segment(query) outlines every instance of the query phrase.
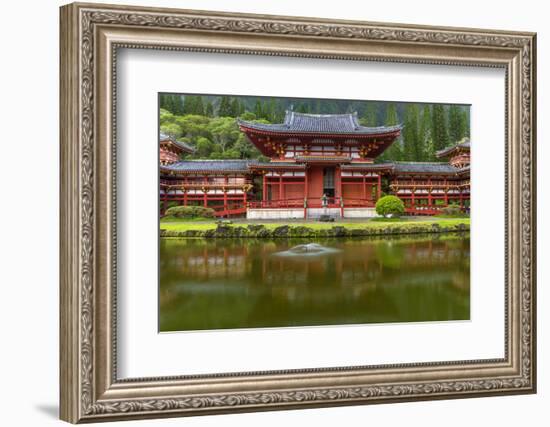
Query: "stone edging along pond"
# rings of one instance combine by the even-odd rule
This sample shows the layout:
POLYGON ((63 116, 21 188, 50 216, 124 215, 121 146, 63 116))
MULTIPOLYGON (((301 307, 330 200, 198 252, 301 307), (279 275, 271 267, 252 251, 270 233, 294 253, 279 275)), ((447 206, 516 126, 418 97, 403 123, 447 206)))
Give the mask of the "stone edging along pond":
POLYGON ((352 237, 409 234, 433 233, 465 232, 469 231, 469 225, 462 223, 450 226, 441 226, 437 223, 423 224, 419 223, 413 225, 401 226, 388 224, 387 226, 373 227, 353 228, 336 225, 330 228, 322 229, 314 229, 306 226, 296 225, 298 226, 284 225, 273 228, 268 228, 263 225, 255 224, 250 224, 246 226, 236 226, 225 224, 218 224, 217 228, 204 230, 185 230, 183 231, 160 229, 160 237, 192 238, 278 238, 301 237, 316 237, 320 238, 331 237, 352 237))

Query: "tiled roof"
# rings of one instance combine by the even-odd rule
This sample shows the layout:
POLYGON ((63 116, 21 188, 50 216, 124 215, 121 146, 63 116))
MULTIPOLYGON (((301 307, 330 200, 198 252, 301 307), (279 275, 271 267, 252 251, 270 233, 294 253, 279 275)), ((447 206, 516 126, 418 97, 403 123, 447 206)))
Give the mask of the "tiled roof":
MULTIPOLYGON (((182 161, 166 165, 161 165, 161 170, 165 172, 188 173, 215 172, 238 172, 245 173, 250 171, 250 169, 271 168, 295 168, 302 169, 306 167, 302 164, 298 164, 293 162, 259 162, 255 160, 246 159, 242 160, 196 160, 182 161)), ((469 167, 457 168, 445 162, 387 162, 385 163, 353 163, 340 166, 345 170, 360 170, 364 171, 375 170, 389 170, 392 174, 407 173, 416 173, 447 174, 451 175, 469 173, 469 167)))
POLYGON ((462 140, 464 141, 459 143, 441 150, 437 151, 436 154, 437 157, 443 157, 448 155, 454 151, 455 150, 460 148, 470 150, 470 142, 469 138, 465 138, 462 140))
POLYGON ((188 173, 199 172, 249 172, 248 165, 258 162, 247 159, 245 160, 196 160, 182 161, 162 166, 161 169, 168 172, 184 172, 188 173))
POLYGON ((345 163, 351 161, 351 156, 326 155, 299 155, 295 157, 296 161, 300 162, 315 161, 321 161, 340 162, 345 163))
POLYGON ((394 162, 394 171, 397 173, 401 172, 414 173, 433 173, 454 174, 459 170, 457 168, 445 162, 394 162))
POLYGON ((250 163, 249 166, 251 168, 256 168, 254 169, 263 168, 286 168, 305 169, 305 165, 300 163, 290 162, 282 162, 277 161, 273 162, 258 162, 250 163))
POLYGON ((402 129, 401 125, 387 127, 383 126, 377 127, 369 127, 361 126, 358 121, 357 113, 341 114, 309 114, 296 112, 287 110, 285 116, 284 122, 277 124, 264 124, 247 121, 238 120, 239 125, 245 126, 249 128, 266 131, 326 134, 332 134, 336 133, 347 134, 362 134, 367 135, 394 132, 402 129))
POLYGON ((387 169, 391 169, 394 167, 394 163, 352 163, 350 164, 343 165, 340 167, 344 170, 374 170, 387 169))
POLYGON ((351 164, 342 166, 342 170, 372 170, 389 169, 393 174, 404 173, 421 173, 444 174, 455 174, 469 171, 469 167, 463 168, 457 168, 445 162, 385 162, 387 163, 371 164, 351 164))
POLYGON ((195 148, 185 142, 176 140, 174 137, 161 133, 160 132, 159 141, 162 141, 169 140, 173 143, 178 146, 184 151, 191 153, 195 151, 195 148))

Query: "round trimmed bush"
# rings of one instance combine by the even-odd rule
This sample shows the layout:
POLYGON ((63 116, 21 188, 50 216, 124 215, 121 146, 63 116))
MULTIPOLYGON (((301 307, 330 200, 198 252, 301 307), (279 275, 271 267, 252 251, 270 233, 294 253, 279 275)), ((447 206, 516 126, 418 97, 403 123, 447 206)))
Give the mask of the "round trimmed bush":
POLYGON ((195 218, 199 217, 206 218, 213 218, 215 213, 213 209, 199 206, 176 206, 170 208, 166 210, 166 216, 169 216, 177 218, 195 218))
POLYGON ((375 205, 375 209, 377 214, 385 217, 394 216, 399 216, 404 214, 405 210, 404 204, 402 200, 397 197, 392 195, 388 195, 380 198, 375 205))

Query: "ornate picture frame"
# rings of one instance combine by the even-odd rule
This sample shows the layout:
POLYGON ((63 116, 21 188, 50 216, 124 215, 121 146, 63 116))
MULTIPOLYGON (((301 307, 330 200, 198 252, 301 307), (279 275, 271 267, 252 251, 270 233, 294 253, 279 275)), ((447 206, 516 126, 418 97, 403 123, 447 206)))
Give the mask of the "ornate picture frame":
POLYGON ((61 418, 72 423, 267 410, 529 393, 536 392, 536 184, 535 180, 536 138, 536 34, 530 33, 329 20, 76 3, 61 7, 61 36, 60 125, 61 145, 60 352, 61 418), (116 226, 116 61, 118 48, 166 50, 371 61, 497 67, 505 69, 506 155, 505 269, 505 357, 501 359, 332 368, 160 378, 117 379, 116 290, 117 245, 116 226))

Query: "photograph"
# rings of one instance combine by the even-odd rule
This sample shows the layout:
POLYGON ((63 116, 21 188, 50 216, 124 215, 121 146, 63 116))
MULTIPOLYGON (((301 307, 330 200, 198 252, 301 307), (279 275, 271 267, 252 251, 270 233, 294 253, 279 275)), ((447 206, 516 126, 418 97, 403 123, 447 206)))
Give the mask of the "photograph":
MULTIPOLYGON (((223 6, 220 12, 211 4, 148 5, 76 3, 64 5, 47 19, 42 4, 34 15, 60 29, 40 32, 54 43, 17 58, 52 65, 59 73, 59 85, 46 82, 55 72, 24 83, 53 93, 37 118, 46 133, 59 132, 59 149, 44 152, 44 138, 30 138, 37 166, 24 169, 44 173, 58 161, 59 218, 55 226, 42 228, 59 236, 37 260, 59 274, 59 291, 37 296, 27 332, 36 334, 37 318, 47 319, 42 309, 59 309, 53 323, 60 350, 35 364, 56 375, 60 419, 73 423, 118 421, 186 417, 218 415, 253 425, 303 425, 330 425, 345 419, 344 406, 367 405, 365 416, 392 425, 426 411, 431 400, 435 418, 475 424, 480 412, 499 415, 500 424, 512 425, 540 419, 541 396, 507 396, 537 394, 539 314, 537 247, 541 242, 537 219, 537 150, 537 117, 544 117, 544 109, 537 111, 537 73, 545 59, 536 53, 543 17, 530 5, 500 11, 501 23, 495 24, 494 4, 445 10, 398 0, 394 6, 319 3, 314 10, 295 1, 223 6), (321 419, 299 420, 294 409, 310 409, 301 413, 321 419), (58 244, 58 262, 48 257, 58 244), (510 402, 532 402, 521 410, 510 402), (479 405, 474 398, 496 396, 479 405), (58 101, 58 121, 51 117, 58 101)), ((21 217, 5 222, 23 246, 36 239, 21 239, 22 226, 46 210, 39 198, 56 201, 51 192, 37 191, 33 209, 5 209, 21 217)), ((22 84, 10 84, 19 103, 10 102, 12 141, 21 141, 28 103, 21 95, 22 84)), ((14 270, 13 283, 35 269, 40 291, 44 268, 30 268, 28 255, 14 270)), ((17 193, 38 183, 19 184, 21 161, 12 161, 10 188, 17 193)), ((6 298, 13 307, 8 318, 20 319, 19 298, 6 298)), ((9 159, 21 159, 20 144, 6 144, 15 150, 9 159)), ((15 407, 14 414, 29 413, 27 406, 15 407)))
POLYGON ((159 332, 234 329, 470 320, 470 105, 361 100, 301 98, 207 94, 159 93, 159 332))

